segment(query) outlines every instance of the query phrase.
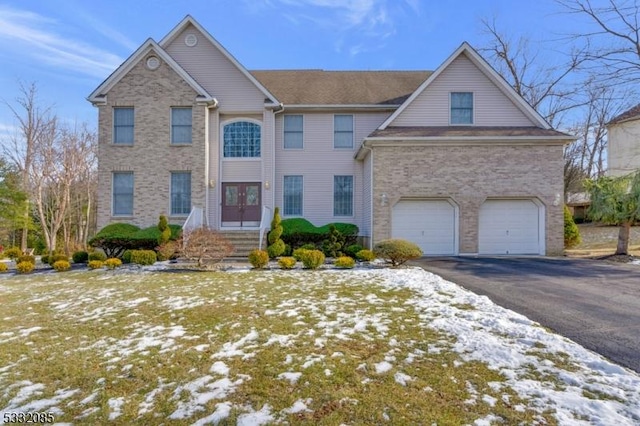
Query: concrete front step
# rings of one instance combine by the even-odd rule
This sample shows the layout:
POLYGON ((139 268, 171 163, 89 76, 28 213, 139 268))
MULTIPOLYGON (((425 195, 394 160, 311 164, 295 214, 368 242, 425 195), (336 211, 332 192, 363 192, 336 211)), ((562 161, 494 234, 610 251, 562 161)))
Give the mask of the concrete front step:
MULTIPOLYGON (((245 258, 249 255, 250 251, 259 247, 259 231, 220 231, 220 234, 223 236, 233 244, 235 251, 232 257, 235 258, 245 258)), ((262 248, 266 249, 266 231, 265 233, 262 248)))

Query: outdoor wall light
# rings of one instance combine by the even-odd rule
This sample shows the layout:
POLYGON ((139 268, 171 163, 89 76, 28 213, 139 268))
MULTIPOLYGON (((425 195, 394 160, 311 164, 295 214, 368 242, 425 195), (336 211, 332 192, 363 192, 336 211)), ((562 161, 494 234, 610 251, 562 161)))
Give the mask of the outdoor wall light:
POLYGON ((380 197, 382 206, 386 206, 388 203, 388 197, 386 193, 382 193, 380 197))
POLYGON ((555 198, 553 202, 553 206, 559 206, 560 204, 561 199, 561 195, 558 193, 556 193, 555 198))
POLYGON ((270 188, 270 183, 269 181, 265 181, 264 186, 266 190, 269 190, 270 188))
POLYGON ((210 188, 214 188, 216 184, 216 180, 212 179, 213 180, 209 180, 209 186, 210 188))

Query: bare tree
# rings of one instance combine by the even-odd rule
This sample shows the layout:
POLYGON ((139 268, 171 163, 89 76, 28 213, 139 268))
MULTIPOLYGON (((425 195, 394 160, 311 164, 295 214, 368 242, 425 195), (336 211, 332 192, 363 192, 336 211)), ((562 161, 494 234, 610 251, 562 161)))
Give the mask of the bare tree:
POLYGON ((595 6, 593 0, 555 0, 569 14, 584 18, 591 24, 591 28, 578 34, 570 34, 570 38, 580 42, 585 46, 585 58, 588 62, 591 71, 597 73, 603 80, 629 82, 637 82, 640 78, 640 7, 637 0, 608 0, 595 6))
MULTIPOLYGON (((27 85, 21 82, 19 86, 20 96, 16 101, 19 109, 4 100, 4 102, 11 111, 18 124, 18 134, 12 137, 9 144, 3 148, 5 155, 15 166, 21 175, 21 188, 24 193, 31 194, 32 188, 30 180, 30 171, 32 167, 35 148, 44 134, 49 132, 52 121, 51 112, 51 107, 39 108, 37 97, 37 89, 35 83, 27 85)), ((28 200, 22 213, 24 226, 22 232, 21 247, 24 252, 27 248, 28 226, 31 210, 28 200)))

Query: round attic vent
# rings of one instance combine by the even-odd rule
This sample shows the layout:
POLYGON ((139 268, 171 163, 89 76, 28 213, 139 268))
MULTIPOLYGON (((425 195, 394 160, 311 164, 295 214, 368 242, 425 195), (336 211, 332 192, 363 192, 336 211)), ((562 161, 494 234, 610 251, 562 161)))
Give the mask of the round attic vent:
POLYGON ((192 47, 196 45, 198 40, 195 34, 187 34, 185 38, 185 44, 190 47, 192 47))
POLYGON ((157 69, 160 65, 160 61, 157 57, 153 56, 151 56, 147 58, 146 64, 148 69, 153 70, 157 69))

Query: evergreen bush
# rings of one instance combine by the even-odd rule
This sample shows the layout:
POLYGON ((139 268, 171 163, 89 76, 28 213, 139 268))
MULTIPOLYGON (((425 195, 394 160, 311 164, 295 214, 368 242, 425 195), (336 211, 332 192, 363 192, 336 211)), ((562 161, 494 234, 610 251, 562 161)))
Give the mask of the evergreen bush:
POLYGON ((58 272, 62 272, 67 271, 71 269, 71 265, 69 261, 67 260, 58 260, 52 264, 52 267, 58 272))
POLYGON ((110 258, 104 261, 104 266, 108 267, 107 268, 107 269, 112 270, 122 265, 122 261, 120 259, 116 258, 110 258))
POLYGON ((567 206, 565 204, 564 209, 564 242, 565 248, 573 248, 581 243, 581 238, 579 229, 574 220, 567 206))
POLYGON ((323 252, 319 250, 306 250, 302 253, 301 258, 302 262, 305 268, 310 269, 316 269, 323 265, 325 260, 325 256, 323 252))
POLYGON ((93 270, 102 268, 104 266, 104 262, 101 260, 89 260, 88 265, 89 269, 91 269, 93 270))
POLYGON ((269 255, 265 250, 254 249, 249 253, 248 259, 252 266, 257 269, 261 269, 268 265, 269 259, 269 255))
POLYGON ((376 259, 376 256, 373 251, 367 249, 363 249, 356 253, 356 258, 361 261, 372 261, 376 259))
POLYGON ((285 270, 289 270, 294 268, 297 262, 295 258, 286 256, 288 257, 281 257, 278 261, 278 263, 281 268, 285 270))
POLYGON ((131 263, 145 266, 146 265, 153 265, 157 261, 157 257, 155 251, 151 250, 131 250, 131 263))
POLYGON ((87 263, 88 259, 89 259, 89 255, 87 251, 77 251, 72 254, 72 259, 74 263, 87 263))
POLYGON ((348 256, 341 256, 337 258, 336 258, 334 262, 334 265, 339 268, 345 269, 349 269, 354 268, 355 264, 355 260, 352 257, 348 256))
POLYGON ((18 262, 16 268, 18 273, 25 274, 32 272, 35 267, 34 263, 27 261, 21 261, 23 262, 18 262))
POLYGON ((414 243, 400 239, 390 239, 384 240, 376 244, 373 251, 376 256, 381 258, 395 266, 401 265, 410 260, 421 257, 423 254, 422 250, 414 243))
POLYGON ((107 258, 106 254, 100 251, 94 251, 88 254, 88 260, 91 261, 97 260, 103 262, 107 259, 107 258))

